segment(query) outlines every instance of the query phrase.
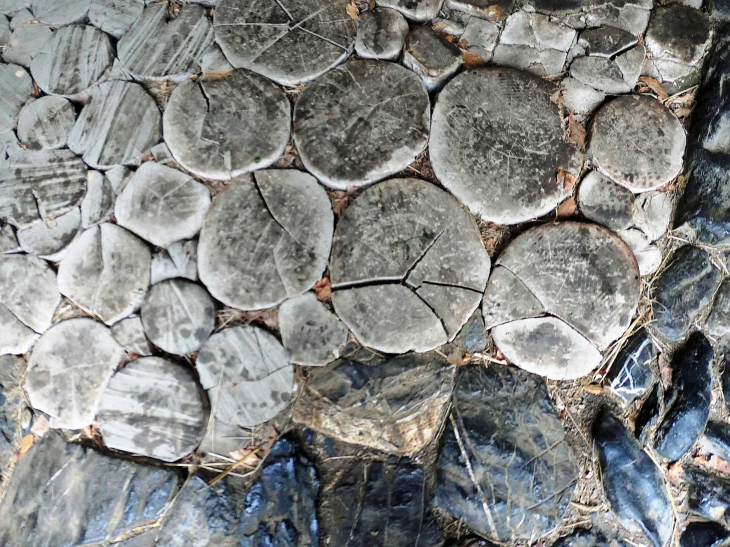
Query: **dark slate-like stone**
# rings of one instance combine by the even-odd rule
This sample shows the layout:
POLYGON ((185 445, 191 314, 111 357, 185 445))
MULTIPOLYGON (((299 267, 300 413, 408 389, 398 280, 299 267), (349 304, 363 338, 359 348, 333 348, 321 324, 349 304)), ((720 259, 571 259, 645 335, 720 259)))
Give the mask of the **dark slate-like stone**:
POLYGON ((123 66, 137 79, 164 79, 169 78, 175 81, 181 81, 196 72, 203 54, 214 41, 213 27, 203 6, 185 5, 174 18, 170 18, 168 5, 164 3, 148 5, 117 45, 117 55, 123 66))
POLYGON ((156 547, 205 547, 235 545, 239 547, 319 547, 319 526, 316 510, 320 487, 316 469, 291 438, 286 437, 277 441, 267 456, 260 475, 244 498, 236 484, 227 479, 210 487, 196 475, 188 479, 171 511, 167 513, 156 543, 156 547))
POLYGON ((680 341, 687 333, 691 325, 705 310, 710 303, 721 281, 722 272, 711 260, 709 255, 705 250, 687 245, 675 252, 668 267, 656 279, 652 287, 652 312, 653 318, 652 327, 661 335, 671 341, 680 341))
POLYGON ((366 185, 401 171, 411 164, 427 145, 430 122, 430 104, 427 91, 418 76, 404 67, 393 63, 370 60, 351 60, 320 78, 302 92, 295 105, 293 137, 305 167, 323 183, 333 188, 344 190, 349 187, 366 185))
POLYGON ((560 523, 578 477, 578 463, 566 441, 560 420, 549 399, 545 382, 538 376, 510 367, 494 367, 470 366, 462 369, 454 395, 452 413, 454 423, 448 424, 437 462, 435 504, 443 511, 462 520, 468 526, 482 535, 500 542, 514 541, 520 539, 532 541, 550 532, 560 523))
POLYGON ((26 408, 21 383, 26 367, 24 359, 14 356, 7 355, 0 357, 0 484, 3 480, 3 472, 6 466, 13 456, 22 436, 21 412, 26 408))
POLYGON ((686 230, 700 242, 706 245, 730 246, 730 156, 725 153, 714 153, 701 147, 696 147, 690 153, 685 169, 687 184, 684 194, 678 203, 675 226, 686 230))
POLYGON ((730 333, 730 280, 725 279, 718 290, 705 326, 705 332, 712 338, 719 339, 730 333))
POLYGON ((7 62, 29 67, 34 57, 53 36, 53 32, 49 25, 41 23, 29 23, 23 25, 12 33, 3 51, 3 59, 7 62))
POLYGON ((651 386, 653 381, 653 375, 651 364, 657 356, 656 350, 647 332, 643 330, 630 338, 616 358, 606 379, 608 389, 619 398, 626 405, 638 398, 642 398, 651 386))
POLYGON ((229 479, 225 479, 210 487, 200 476, 192 475, 186 481, 170 510, 166 513, 156 541, 156 547, 210 547, 227 544, 234 545, 236 538, 240 537, 237 533, 238 517, 241 511, 241 500, 243 496, 241 489, 229 479))
POLYGON ((177 87, 171 95, 163 116, 164 138, 173 156, 183 167, 202 177, 220 180, 228 180, 253 170, 265 168, 277 160, 283 153, 289 139, 291 118, 290 105, 283 91, 272 82, 259 75, 246 70, 234 70, 224 78, 212 80, 187 80, 177 87))
POLYGON ((118 39, 122 37, 137 19, 144 9, 145 4, 145 0, 125 0, 121 2, 117 0, 92 0, 88 13, 89 22, 93 25, 114 37, 118 39))
POLYGON ((672 357, 672 392, 666 413, 657 433, 656 452, 670 461, 678 460, 688 451, 705 429, 709 415, 712 383, 712 374, 711 367, 714 356, 714 352, 710 343, 701 333, 696 332, 688 340, 672 357))
POLYGON ((438 435, 445 419, 456 370, 434 351, 426 354, 407 354, 366 364, 358 361, 358 355, 345 357, 323 368, 310 371, 309 379, 294 408, 292 419, 313 429, 346 442, 368 446, 385 452, 412 455, 424 448, 438 435))
POLYGON ((0 545, 11 547, 42 547, 53 546, 78 547, 85 545, 107 545, 128 536, 133 530, 154 525, 170 505, 178 490, 180 479, 172 468, 159 468, 110 457, 76 444, 66 444, 59 434, 51 433, 32 447, 15 468, 0 508, 0 545))
POLYGON ((516 224, 547 214, 572 193, 557 181, 556 169, 561 169, 577 177, 583 157, 577 148, 564 139, 557 106, 549 100, 555 89, 552 84, 526 72, 505 68, 470 69, 449 82, 439 95, 433 114, 430 156, 436 176, 473 214, 489 221, 505 224, 516 224))
POLYGON ((34 0, 32 4, 34 15, 37 19, 46 24, 56 27, 60 27, 82 21, 85 17, 87 13, 90 0, 34 0))
POLYGON ((700 438, 699 443, 701 450, 704 455, 715 455, 729 463, 730 463, 730 424, 723 422, 709 422, 704 432, 700 438))
POLYGON ((726 154, 730 153, 730 96, 726 91, 730 74, 730 41, 722 38, 717 44, 708 66, 703 86, 697 96, 697 107, 693 115, 695 128, 698 135, 698 141, 707 150, 726 154))
POLYGON ((597 419, 594 428, 594 434, 603 482, 603 488, 612 510, 618 517, 622 525, 632 533, 644 533, 655 547, 662 547, 667 544, 671 536, 674 520, 673 514, 662 472, 649 456, 643 451, 617 418, 604 411, 597 419))
POLYGON ((487 345, 487 340, 484 320, 481 308, 477 308, 458 334, 451 343, 471 354, 484 351, 487 345))
POLYGON ((441 547, 445 541, 430 509, 431 496, 426 483, 426 475, 422 469, 406 462, 398 463, 369 462, 354 460, 342 469, 343 473, 329 480, 325 463, 323 483, 333 485, 327 492, 323 492, 319 510, 322 538, 328 540, 331 547, 441 547))
POLYGON ((596 533, 593 533, 583 529, 578 529, 573 533, 558 540, 552 547, 610 547, 605 537, 600 532, 596 533))
POLYGON ((344 60, 352 50, 356 32, 355 23, 346 11, 349 0, 299 0, 295 2, 273 2, 269 0, 219 0, 214 15, 215 38, 228 60, 234 67, 252 70, 282 85, 294 85, 314 79, 344 60))
MULTIPOLYGON (((306 456, 302 454, 296 442, 292 439, 284 437, 273 446, 264 463, 260 477, 251 487, 245 499, 238 530, 241 547, 262 547, 270 545, 274 547, 319 547, 319 525, 316 511, 320 488, 320 484, 315 467, 306 456)), ((343 545, 334 541, 333 545, 343 545)))
POLYGON ((687 497, 687 505, 690 513, 703 518, 721 523, 730 527, 730 480, 706 471, 699 467, 684 467, 688 486, 687 497))
POLYGON ((679 543, 679 547, 718 547, 723 544, 730 534, 726 528, 718 523, 710 522, 691 522, 685 527, 680 536, 679 543))
POLYGON ((141 85, 123 81, 114 80, 104 82, 93 88, 89 99, 82 110, 69 138, 68 148, 82 157, 87 164, 94 168, 106 169, 119 165, 128 165, 138 159, 160 140, 161 132, 161 117, 156 103, 141 85))
MULTIPOLYGON (((104 33, 93 26, 85 25, 73 25, 58 29, 35 56, 30 65, 31 74, 38 85, 45 93, 72 97, 84 92, 97 82, 104 72, 111 64, 114 58, 114 49, 111 39, 104 33)), ((120 114, 114 112, 115 117, 120 114)))

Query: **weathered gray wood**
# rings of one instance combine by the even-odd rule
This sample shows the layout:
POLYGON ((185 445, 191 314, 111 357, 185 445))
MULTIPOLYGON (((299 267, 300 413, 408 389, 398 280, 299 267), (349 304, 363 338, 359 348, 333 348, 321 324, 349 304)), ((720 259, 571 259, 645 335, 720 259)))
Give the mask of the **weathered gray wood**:
POLYGON ((93 225, 106 220, 113 211, 115 196, 111 183, 100 171, 89 171, 87 175, 87 188, 86 193, 81 205, 81 227, 85 229, 93 225))
POLYGON ((33 90, 32 81, 29 74, 19 65, 0 63, 0 95, 3 99, 0 103, 0 132, 4 132, 15 127, 17 117, 23 106, 30 98, 33 90))
POLYGON ((126 352, 144 356, 152 355, 152 348, 145 335, 141 319, 138 315, 134 315, 115 323, 111 328, 114 338, 126 352))
POLYGON ((334 217, 329 200, 323 190, 310 175, 294 170, 264 170, 228 186, 213 200, 202 229, 198 251, 198 267, 200 278, 214 297, 232 307, 249 310, 268 308, 307 291, 320 279, 328 260, 333 230, 334 217))
POLYGON ((151 265, 151 284, 155 284, 165 280, 178 277, 188 279, 192 281, 198 281, 197 262, 197 250, 198 244, 197 240, 189 240, 176 242, 161 250, 153 254, 151 265))
POLYGON ((359 15, 357 23, 357 36, 355 44, 355 50, 358 56, 368 59, 397 60, 401 55, 409 29, 408 23, 402 15, 393 9, 380 9, 375 11, 367 11, 359 15))
POLYGON ((194 237, 200 230, 211 200, 208 188, 188 175, 177 170, 152 162, 145 162, 136 172, 134 176, 116 200, 115 215, 119 225, 131 231, 156 246, 164 248, 176 241, 194 237))
POLYGON ((474 221, 455 199, 431 184, 415 179, 394 179, 365 190, 348 208, 337 226, 330 263, 330 273, 334 289, 333 302, 336 312, 363 344, 390 353, 399 353, 415 349, 427 351, 456 336, 479 303, 489 274, 490 261, 474 221), (388 314, 376 309, 384 298, 396 298, 388 314))
POLYGON ((196 366, 202 386, 207 390, 211 404, 213 418, 226 424, 253 427, 274 418, 288 403, 295 390, 294 368, 289 362, 284 348, 271 334, 257 327, 232 327, 211 336, 201 349, 196 360, 196 366))
POLYGON ((56 275, 46 262, 34 257, 23 255, 0 255, 0 335, 0 353, 9 353, 22 354, 28 351, 37 337, 36 333, 43 334, 51 325, 54 313, 61 300, 56 284, 56 275))
POLYGON ((35 56, 53 36, 53 32, 47 24, 39 23, 28 23, 23 25, 12 33, 3 51, 3 58, 6 62, 19 64, 28 67, 35 56))
POLYGON ((347 341, 348 335, 347 329, 343 323, 319 301, 314 293, 310 292, 298 297, 287 300, 280 306, 278 316, 283 345, 286 349, 290 361, 295 364, 307 366, 322 366, 338 358, 341 350, 347 341))
POLYGON ((564 320, 602 349, 621 336, 630 324, 638 302, 640 283, 636 263, 629 249, 616 235, 602 227, 583 223, 568 223, 559 225, 548 225, 528 231, 514 240, 500 256, 497 263, 514 273, 530 290, 548 313, 564 320))
MULTIPOLYGON (((446 360, 435 352, 424 354, 409 354, 387 359, 379 359, 374 362, 360 362, 357 354, 347 356, 325 367, 311 370, 307 383, 293 410, 293 420, 307 427, 349 443, 367 446, 381 451, 406 455, 415 455, 436 438, 447 415, 456 369, 447 365, 446 360)), ((371 353, 363 349, 359 355, 373 357, 371 353)))
POLYGON ((169 6, 165 2, 148 5, 117 45, 117 53, 120 60, 127 70, 137 79, 169 79, 180 81, 196 72, 203 54, 212 43, 214 38, 213 27, 202 6, 185 5, 174 19, 169 18, 169 6))
POLYGON ((53 150, 31 151, 19 150, 0 163, 0 218, 18 228, 30 225, 38 220, 53 218, 78 206, 84 195, 86 187, 86 167, 82 161, 68 150, 53 150))
POLYGON ((171 354, 184 355, 197 351, 213 331, 215 320, 215 302, 204 288, 187 280, 173 279, 153 285, 150 289, 141 310, 141 317, 145 333, 152 343, 171 354))
POLYGON ((107 327, 91 319, 79 318, 60 322, 47 331, 36 343, 30 358, 24 387, 34 408, 51 415, 51 428, 80 429, 91 424, 96 416, 102 394, 114 371, 124 356, 124 351, 115 340, 107 327))
POLYGON ((282 155, 289 139, 291 119, 290 104, 281 89, 261 76, 245 70, 236 70, 224 78, 208 81, 187 81, 178 86, 172 94, 165 110, 163 120, 165 140, 175 158, 183 167, 200 176, 220 180, 228 180, 253 170, 268 167, 282 155))
POLYGON ((71 25, 57 30, 34 57, 30 65, 31 73, 35 81, 42 90, 49 94, 73 97, 84 92, 97 82, 106 69, 110 66, 114 58, 114 48, 109 36, 92 26, 86 25, 71 25))
POLYGON ((71 244, 59 266, 58 281, 59 290, 77 305, 88 312, 100 318, 108 325, 128 316, 141 306, 149 286, 151 254, 148 247, 138 238, 124 229, 112 224, 105 223, 86 230, 71 244))
POLYGON ((439 10, 443 3, 443 0, 378 0, 376 5, 394 9, 400 12, 409 19, 421 22, 426 22, 432 20, 438 15, 439 10))
POLYGON ((41 220, 37 221, 31 225, 18 230, 17 235, 21 248, 27 253, 56 262, 62 258, 68 246, 77 235, 81 227, 81 212, 79 208, 75 208, 53 219, 41 220))
POLYGON ((76 119, 72 103, 63 97, 53 96, 44 96, 26 105, 19 113, 17 131, 20 141, 28 148, 33 150, 46 149, 57 149, 65 146, 76 119))
POLYGON ((430 306, 405 286, 398 284, 381 284, 337 290, 333 295, 332 300, 336 312, 360 343, 375 350, 395 354, 412 351, 421 352, 429 351, 448 342, 448 336, 444 325, 430 306), (380 307, 383 302, 389 302, 390 311, 384 314, 380 307))
POLYGON ((85 162, 93 168, 103 169, 132 163, 144 154, 161 139, 161 117, 157 105, 152 97, 147 94, 141 85, 120 81, 107 81, 92 89, 90 98, 82 110, 69 138, 68 146, 75 153, 82 156, 85 162))
POLYGON ((595 345, 563 321, 552 317, 538 317, 511 321, 494 327, 491 332, 496 345, 510 362, 529 372, 554 380, 573 380, 585 376, 597 368, 601 364, 602 356, 595 345))
POLYGON ((316 78, 344 60, 352 50, 356 32, 355 24, 347 12, 348 0, 283 0, 279 2, 272 0, 220 0, 214 14, 214 23, 216 40, 233 66, 237 68, 247 68, 283 85, 295 85, 316 78))
POLYGON ((416 74, 397 64, 371 60, 363 61, 353 60, 331 71, 306 88, 295 104, 293 136, 302 160, 307 169, 326 185, 338 189, 367 185, 403 170, 425 149, 428 140, 430 104, 427 91, 416 74))
POLYGON ((402 62, 407 67, 414 71, 422 80, 429 91, 439 90, 443 85, 463 64, 463 56, 458 48, 428 26, 420 26, 414 28, 408 35, 402 62))
POLYGON ((644 96, 628 96, 618 98, 605 104, 596 114, 592 126, 590 148, 594 162, 601 172, 633 192, 642 192, 655 189, 671 181, 680 172, 687 139, 682 125, 672 112, 655 99, 644 96))
POLYGON ((33 12, 35 17, 43 23, 56 27, 60 27, 83 21, 86 17, 91 0, 33 0, 33 12))
POLYGON ((118 39, 123 36, 142 13, 145 4, 143 0, 92 0, 88 13, 89 22, 93 25, 105 32, 118 39))
POLYGON ((558 107, 549 100, 555 89, 552 84, 528 73, 511 69, 488 68, 467 71, 454 78, 439 95, 434 111, 430 147, 430 156, 437 178, 475 215, 489 221, 505 224, 513 224, 530 220, 550 212, 571 193, 557 180, 556 169, 561 169, 577 177, 582 164, 582 153, 564 138, 558 107))
POLYGON ((170 462, 175 461, 193 452, 201 440, 205 423, 205 411, 200 388, 191 368, 157 357, 146 357, 131 362, 114 375, 104 391, 99 408, 98 417, 99 426, 105 445, 111 448, 170 462))
POLYGON ((175 469, 168 467, 151 466, 138 461, 112 457, 92 448, 73 443, 67 443, 61 434, 52 432, 36 442, 18 464, 8 485, 5 501, 0 508, 0 544, 7 546, 39 547, 43 545, 60 545, 71 546, 90 545, 90 536, 99 545, 114 545, 120 547, 152 547, 126 538, 147 529, 155 530, 155 523, 169 510, 182 482, 175 469))

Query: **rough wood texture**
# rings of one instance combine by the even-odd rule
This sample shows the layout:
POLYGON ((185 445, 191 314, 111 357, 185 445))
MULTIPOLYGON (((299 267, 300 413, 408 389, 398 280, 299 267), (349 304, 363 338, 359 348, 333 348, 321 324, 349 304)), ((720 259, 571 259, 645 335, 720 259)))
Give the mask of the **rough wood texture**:
POLYGON ((62 258, 67 247, 77 235, 81 227, 81 212, 79 208, 75 208, 70 211, 51 220, 38 221, 31 225, 18 230, 17 235, 20 246, 26 252, 55 262, 62 258))
POLYGON ((235 70, 222 79, 207 81, 187 81, 178 86, 172 94, 165 110, 163 119, 165 140, 175 158, 183 167, 200 176, 220 180, 228 180, 253 170, 268 167, 282 155, 289 139, 291 122, 290 105, 285 95, 278 86, 258 75, 245 70, 235 70))
POLYGON ((141 311, 141 317, 147 337, 157 346, 171 354, 184 355, 197 351, 213 331, 216 307, 214 301, 204 288, 187 280, 173 279, 153 285, 148 293, 141 311))
POLYGON ((53 96, 44 96, 26 105, 19 113, 17 131, 20 141, 28 148, 32 150, 49 149, 57 149, 65 146, 69 135, 75 123, 76 117, 72 103, 63 97, 53 96))
POLYGON ((96 416, 102 394, 114 371, 124 356, 124 351, 114 339, 109 329, 92 319, 78 318, 60 322, 47 331, 34 346, 29 362, 25 383, 25 388, 33 407, 51 415, 51 427, 69 429, 80 429, 91 424, 96 416))
POLYGON ((475 215, 489 221, 504 224, 516 224, 547 214, 572 193, 557 180, 556 169, 561 169, 577 177, 582 164, 582 153, 564 138, 558 107, 549 100, 555 89, 552 84, 528 73, 506 68, 472 69, 454 78, 439 95, 434 111, 430 150, 430 156, 436 176, 475 215))
POLYGON ((13 129, 15 126, 17 117, 26 101, 30 99, 33 89, 32 80, 24 68, 18 65, 0 63, 0 96, 4 99, 0 103, 0 133, 13 129))
POLYGON ((216 196, 209 210, 201 232, 198 254, 198 266, 200 278, 215 298, 234 308, 253 310, 276 306, 288 297, 294 297, 307 291, 320 279, 329 255, 334 219, 330 203, 325 192, 310 175, 294 170, 267 170, 233 183, 216 196))
POLYGON ((85 91, 95 84, 114 59, 114 48, 110 39, 106 34, 92 26, 84 25, 72 25, 57 30, 53 36, 35 56, 29 66, 35 81, 44 92, 54 95, 75 96, 85 91))
POLYGON ((121 81, 107 81, 92 89, 90 98, 82 110, 69 138, 68 146, 75 153, 82 156, 85 162, 92 167, 104 169, 134 162, 160 140, 161 118, 157 105, 152 97, 147 94, 141 85, 121 81))
POLYGON ((358 357, 373 358, 369 352, 361 350, 359 354, 345 357, 325 367, 312 370, 307 383, 293 410, 293 419, 306 426, 346 442, 362 445, 386 452, 412 456, 419 452, 437 436, 446 417, 456 369, 435 353, 406 355, 364 363, 359 361, 358 357))
POLYGON ((585 375, 600 364, 602 351, 624 333, 629 326, 637 307, 640 294, 640 277, 636 260, 627 245, 617 236, 604 228, 585 223, 565 223, 556 225, 547 225, 527 231, 513 241, 500 256, 494 274, 487 287, 483 307, 487 326, 496 325, 492 332, 500 350, 517 366, 552 379, 574 379, 585 375))
POLYGON ((99 407, 98 420, 104 443, 111 448, 170 462, 178 460, 195 450, 202 437, 205 424, 205 411, 200 388, 191 369, 158 357, 147 357, 131 362, 113 376, 105 390, 99 407))
POLYGON ((165 248, 176 241, 194 237, 200 230, 211 200, 208 188, 188 175, 177 170, 151 162, 145 162, 136 172, 134 176, 116 200, 115 211, 117 223, 158 247, 165 248))
POLYGON ((37 221, 55 217, 78 206, 84 195, 86 187, 86 167, 82 161, 68 150, 57 150, 29 151, 21 150, 11 154, 9 158, 0 162, 0 219, 13 225, 18 228, 27 226, 37 221))
POLYGON ((490 271, 490 261, 474 221, 455 199, 432 184, 415 179, 393 179, 367 189, 348 207, 338 225, 333 242, 330 270, 334 290, 333 303, 338 315, 363 344, 388 353, 399 353, 411 350, 428 351, 454 338, 479 304, 490 271), (390 313, 383 314, 378 310, 383 299, 391 299, 393 303, 390 313))
POLYGON ((365 61, 352 60, 323 76, 303 91, 295 104, 293 137, 302 160, 307 169, 326 185, 338 189, 367 185, 403 170, 425 149, 428 139, 430 120, 430 105, 427 91, 417 75, 398 64, 371 60, 365 61))
POLYGON ((307 366, 322 366, 338 358, 341 350, 347 341, 348 331, 344 324, 318 300, 314 293, 309 292, 297 297, 286 300, 279 308, 278 318, 283 344, 292 363, 307 366))
POLYGON ((105 223, 86 230, 70 245, 65 256, 59 265, 58 286, 60 291, 77 305, 110 325, 128 316, 141 306, 149 286, 151 254, 148 247, 133 234, 113 224, 105 223))
POLYGON ((118 57, 124 66, 136 79, 162 79, 169 78, 179 82, 196 72, 203 53, 213 42, 213 28, 202 6, 185 5, 174 19, 169 19, 169 6, 165 3, 147 5, 142 14, 119 42, 117 46, 118 57))
POLYGON ((237 68, 246 68, 259 73, 282 85, 294 85, 314 79, 344 60, 352 50, 356 32, 355 24, 347 12, 348 0, 221 0, 215 10, 214 21, 216 40, 233 66, 237 68))
POLYGON ((22 354, 27 352, 40 334, 46 331, 51 325, 54 313, 61 300, 56 284, 56 275, 47 263, 37 258, 23 255, 0 255, 0 353, 22 354))
POLYGON ((618 183, 636 193, 655 189, 671 181, 681 170, 686 141, 686 137, 681 123, 672 112, 655 99, 645 96, 628 96, 615 99, 606 104, 596 113, 591 130, 590 150, 600 171, 618 183))
POLYGON ((145 5, 144 0, 92 0, 88 13, 90 23, 105 32, 118 39, 122 37, 142 13, 145 5))
POLYGON ((201 349, 196 360, 196 366, 202 386, 208 391, 214 420, 227 424, 251 427, 272 419, 287 405, 296 388, 293 366, 289 363, 285 350, 275 337, 263 330, 255 327, 232 327, 224 330, 210 337, 201 349))

